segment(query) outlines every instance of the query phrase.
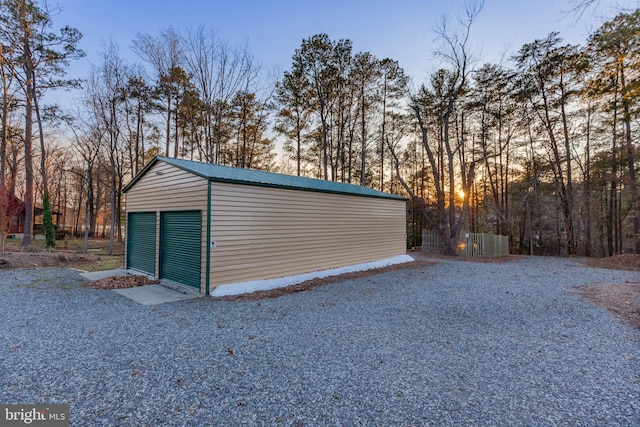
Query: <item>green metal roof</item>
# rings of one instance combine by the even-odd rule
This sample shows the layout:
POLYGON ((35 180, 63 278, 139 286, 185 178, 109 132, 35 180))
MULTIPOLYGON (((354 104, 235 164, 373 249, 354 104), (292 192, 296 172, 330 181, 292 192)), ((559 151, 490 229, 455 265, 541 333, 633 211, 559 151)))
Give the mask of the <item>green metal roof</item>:
POLYGON ((217 165, 161 156, 156 156, 122 191, 127 192, 154 164, 161 161, 212 181, 230 183, 310 191, 380 198, 402 200, 407 200, 403 197, 375 190, 366 187, 350 184, 324 180, 246 169, 217 165))

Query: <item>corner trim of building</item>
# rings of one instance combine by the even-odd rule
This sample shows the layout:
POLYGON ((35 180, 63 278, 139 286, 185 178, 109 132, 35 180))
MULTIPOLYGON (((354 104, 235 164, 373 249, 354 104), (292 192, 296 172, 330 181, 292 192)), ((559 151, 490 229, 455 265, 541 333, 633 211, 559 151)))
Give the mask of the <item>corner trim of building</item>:
POLYGON ((206 260, 205 283, 205 293, 207 296, 210 292, 210 279, 211 257, 211 182, 209 179, 207 182, 207 209, 206 232, 206 260))

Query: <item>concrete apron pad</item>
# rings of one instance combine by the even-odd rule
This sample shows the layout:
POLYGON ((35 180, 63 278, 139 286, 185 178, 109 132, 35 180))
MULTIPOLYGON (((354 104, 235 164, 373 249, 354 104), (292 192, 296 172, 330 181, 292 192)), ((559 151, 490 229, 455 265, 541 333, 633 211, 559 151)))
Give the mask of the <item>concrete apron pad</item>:
POLYGON ((155 284, 123 289, 114 289, 113 291, 143 305, 154 305, 196 298, 202 296, 197 289, 175 284, 171 282, 163 283, 155 284))
POLYGON ((120 269, 96 271, 94 272, 81 271, 79 275, 90 281, 98 280, 109 277, 122 276, 133 275, 131 274, 140 275, 146 275, 145 273, 137 272, 131 270, 127 270, 123 268, 118 268, 120 269))

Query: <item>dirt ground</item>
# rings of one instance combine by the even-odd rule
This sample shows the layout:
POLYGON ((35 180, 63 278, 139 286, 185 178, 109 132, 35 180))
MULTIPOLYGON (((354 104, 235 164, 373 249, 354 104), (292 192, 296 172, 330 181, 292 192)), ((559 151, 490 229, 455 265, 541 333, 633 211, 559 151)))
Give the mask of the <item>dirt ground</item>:
MULTIPOLYGON (((638 282, 614 283, 596 283, 581 287, 577 290, 582 296, 601 306, 605 307, 615 315, 639 329, 640 329, 640 276, 638 282)), ((640 254, 623 254, 607 258, 597 259, 587 259, 586 264, 591 267, 616 269, 636 271, 640 271, 640 254)))
MULTIPOLYGON (((635 327, 640 328, 640 278, 639 282, 615 283, 595 283, 577 289, 580 295, 605 308, 635 327)), ((73 252, 59 251, 22 251, 14 247, 10 252, 0 253, 0 269, 58 267, 73 268, 99 261, 100 255, 86 255, 73 252)), ((384 272, 407 268, 420 268, 434 263, 419 253, 412 253, 417 262, 374 269, 362 272, 349 273, 324 279, 315 279, 284 288, 256 292, 249 294, 216 298, 220 300, 243 301, 253 301, 270 298, 276 298, 286 294, 303 291, 331 283, 374 275, 384 272)), ((607 258, 597 259, 584 259, 585 265, 592 267, 640 271, 640 254, 624 254, 607 258)), ((142 276, 131 275, 107 278, 87 283, 86 287, 98 289, 110 289, 125 288, 150 284, 158 282, 142 276)), ((461 261, 506 262, 517 258, 514 256, 487 259, 471 259, 457 258, 461 261)))
POLYGON ((586 259, 587 264, 591 267, 616 269, 636 271, 640 271, 640 254, 622 254, 616 256, 605 258, 594 258, 586 259))
POLYGON ((100 256, 89 254, 85 255, 72 252, 58 251, 52 252, 48 251, 34 252, 29 252, 12 251, 8 252, 0 253, 0 269, 15 268, 33 268, 56 267, 72 267, 93 262, 100 260, 100 256))
POLYGON ((640 282, 636 283, 629 282, 625 283, 597 283, 579 288, 578 292, 584 297, 601 306, 606 308, 618 317, 639 329, 640 329, 640 282))

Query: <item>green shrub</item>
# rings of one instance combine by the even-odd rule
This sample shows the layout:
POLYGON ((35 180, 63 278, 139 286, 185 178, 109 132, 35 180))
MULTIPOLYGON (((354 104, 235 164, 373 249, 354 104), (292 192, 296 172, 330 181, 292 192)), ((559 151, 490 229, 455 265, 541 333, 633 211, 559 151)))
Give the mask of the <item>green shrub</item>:
POLYGON ((56 245, 55 238, 55 229, 52 218, 52 214, 50 202, 49 195, 48 191, 45 191, 43 197, 43 225, 45 236, 45 247, 49 249, 54 249, 56 245))

